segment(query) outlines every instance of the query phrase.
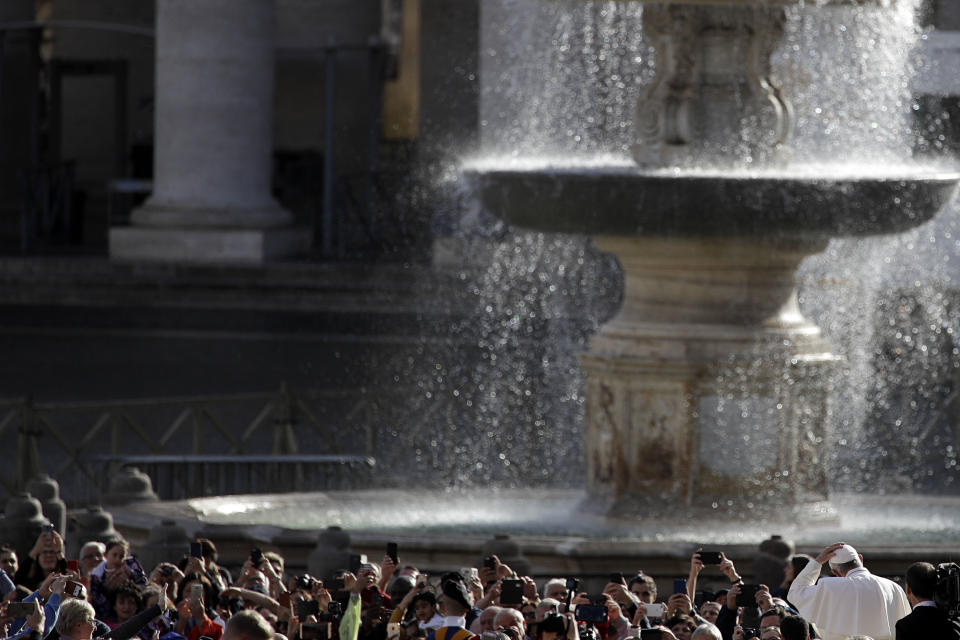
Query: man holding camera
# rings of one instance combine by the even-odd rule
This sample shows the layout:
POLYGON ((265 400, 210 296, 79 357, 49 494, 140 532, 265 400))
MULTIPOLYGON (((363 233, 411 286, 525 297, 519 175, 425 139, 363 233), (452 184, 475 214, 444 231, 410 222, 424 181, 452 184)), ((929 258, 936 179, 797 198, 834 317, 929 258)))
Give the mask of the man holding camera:
POLYGON ((873 575, 863 566, 862 557, 851 545, 836 543, 827 547, 801 571, 790 587, 787 599, 795 605, 802 616, 817 625, 825 640, 842 640, 849 636, 868 635, 877 640, 894 640, 896 622, 911 611, 906 595, 898 585, 890 580, 873 575), (823 564, 828 562, 835 577, 818 578, 823 564))
POLYGON ((896 640, 924 640, 935 637, 939 640, 960 640, 960 629, 957 621, 950 619, 946 611, 938 607, 934 599, 937 583, 937 568, 926 562, 917 562, 910 566, 906 573, 907 597, 914 610, 896 623, 896 640))

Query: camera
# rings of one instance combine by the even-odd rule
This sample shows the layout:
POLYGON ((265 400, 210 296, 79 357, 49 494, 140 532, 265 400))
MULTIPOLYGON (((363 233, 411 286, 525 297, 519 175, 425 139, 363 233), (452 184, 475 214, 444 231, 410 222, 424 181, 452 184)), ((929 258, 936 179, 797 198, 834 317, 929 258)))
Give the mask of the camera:
POLYGON ((567 621, 564 616, 554 611, 550 611, 538 625, 539 631, 542 633, 547 633, 551 632, 560 635, 565 635, 567 630, 567 621))
POLYGON ((306 591, 310 591, 315 583, 315 579, 308 574, 305 574, 296 578, 295 588, 306 591))
POLYGON ((960 567, 955 563, 944 563, 938 565, 936 572, 937 581, 934 593, 934 599, 938 607, 946 611, 951 618, 957 618, 960 614, 960 567))
POLYGON ((325 612, 320 615, 320 621, 329 621, 331 622, 337 620, 342 614, 342 607, 341 602, 333 601, 328 604, 326 612, 325 612))

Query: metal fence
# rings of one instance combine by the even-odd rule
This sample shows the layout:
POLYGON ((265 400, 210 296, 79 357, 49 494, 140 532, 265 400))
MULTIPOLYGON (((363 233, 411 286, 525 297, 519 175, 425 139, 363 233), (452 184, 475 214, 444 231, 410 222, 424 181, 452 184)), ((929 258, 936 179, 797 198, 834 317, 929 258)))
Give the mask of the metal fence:
POLYGON ((155 488, 164 500, 207 495, 335 488, 352 488, 372 481, 376 435, 364 413, 375 410, 378 399, 362 390, 339 390, 294 394, 284 386, 278 392, 188 397, 135 399, 100 402, 35 402, 31 397, 0 402, 0 441, 12 444, 16 435, 16 468, 0 466, 0 487, 10 494, 22 489, 36 473, 48 473, 60 482, 62 496, 69 501, 99 501, 106 489, 111 473, 125 465, 139 466, 150 475, 155 488), (326 420, 320 417, 323 407, 337 403, 336 419, 326 420))

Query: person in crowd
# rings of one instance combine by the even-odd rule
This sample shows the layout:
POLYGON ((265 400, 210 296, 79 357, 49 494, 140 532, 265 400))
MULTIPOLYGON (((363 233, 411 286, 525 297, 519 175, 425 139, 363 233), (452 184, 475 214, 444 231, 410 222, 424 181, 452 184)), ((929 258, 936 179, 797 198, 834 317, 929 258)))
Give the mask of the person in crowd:
POLYGON ((186 576, 180 586, 180 599, 177 605, 177 622, 174 631, 190 640, 198 640, 202 635, 215 640, 219 640, 223 632, 223 626, 212 619, 211 615, 216 616, 215 605, 219 600, 219 596, 210 582, 203 573, 193 573, 186 576), (208 602, 211 608, 208 612, 208 602))
POLYGON ((64 640, 91 640, 94 632, 97 627, 95 623, 95 611, 93 606, 84 600, 71 599, 62 603, 58 612, 58 617, 55 627, 58 637, 64 640))
POLYGON ((678 613, 664 621, 664 625, 671 630, 678 640, 690 640, 692 633, 698 626, 693 618, 688 615, 682 613, 678 613))
POLYGON ((18 560, 16 552, 13 548, 7 545, 0 545, 0 568, 4 571, 11 581, 13 581, 18 571, 18 560))
MULTIPOLYGON (((440 612, 443 616, 443 625, 427 635, 427 640, 472 640, 476 638, 468 629, 466 623, 466 616, 472 607, 469 596, 463 583, 455 580, 446 580, 441 583, 441 592, 438 596, 438 603, 440 612)), ((502 609, 493 623, 496 629, 501 629, 500 617, 509 611, 516 615, 516 619, 510 618, 525 631, 525 624, 522 616, 518 611, 511 609, 502 609)), ((525 636, 521 632, 520 640, 525 636)))
POLYGON ((65 570, 65 561, 63 553, 63 540, 59 533, 51 529, 40 534, 28 555, 15 573, 14 582, 18 585, 22 585, 31 591, 36 590, 46 577, 57 570, 65 570))
POLYGON ((112 608, 113 596, 120 587, 130 583, 140 587, 146 586, 146 577, 135 559, 129 556, 129 544, 123 538, 116 538, 106 543, 104 560, 90 572, 89 598, 97 613, 97 618, 101 620, 110 619, 116 615, 112 608))
POLYGON ((86 543, 81 547, 78 564, 80 569, 81 577, 89 588, 89 574, 104 560, 106 551, 106 545, 98 541, 91 541, 86 543))
POLYGON ((813 558, 806 554, 794 554, 789 558, 784 570, 784 580, 781 585, 771 591, 773 596, 786 599, 789 589, 797 575, 802 571, 813 558))
POLYGON ((565 602, 567 598, 566 580, 562 578, 552 578, 545 583, 543 587, 544 598, 547 598, 555 600, 559 602, 565 602))
POLYGON ((704 624, 697 627, 693 632, 690 637, 691 640, 722 640, 722 636, 718 628, 711 624, 704 624))
POLYGON ((138 612, 142 610, 142 598, 140 590, 131 584, 128 583, 120 586, 117 590, 113 592, 112 616, 105 621, 110 628, 114 629, 135 616, 138 612))
MULTIPOLYGON (((216 546, 210 539, 199 537, 195 539, 201 546, 201 553, 202 571, 212 583, 221 591, 226 587, 233 584, 233 579, 229 571, 225 568, 217 564, 218 556, 218 552, 216 546)), ((282 566, 280 572, 282 576, 282 566)))
POLYGON ((439 614, 436 597, 432 592, 420 590, 414 597, 412 601, 415 616, 419 623, 420 628, 426 632, 434 631, 443 625, 443 617, 439 614))
POLYGON ((905 593, 898 585, 890 580, 873 575, 864 567, 862 558, 852 546, 839 542, 827 547, 797 575, 788 593, 788 600, 796 606, 799 613, 817 626, 825 640, 844 640, 847 636, 868 634, 877 640, 894 640, 896 621, 910 613, 910 606, 905 593), (828 563, 835 577, 822 578, 818 581, 822 565, 828 563))
POLYGON ((934 598, 937 582, 937 571, 933 564, 925 562, 918 562, 911 565, 906 572, 906 595, 912 609, 910 613, 896 622, 896 640, 917 640, 937 638, 939 640, 960 640, 960 629, 957 621, 949 618, 946 611, 937 606, 934 598))
POLYGON ((230 617, 223 632, 222 640, 273 640, 275 633, 263 616, 252 610, 244 610, 230 617))
POLYGON ((699 608, 699 615, 712 625, 716 625, 717 620, 722 606, 718 603, 713 601, 705 601, 699 608))

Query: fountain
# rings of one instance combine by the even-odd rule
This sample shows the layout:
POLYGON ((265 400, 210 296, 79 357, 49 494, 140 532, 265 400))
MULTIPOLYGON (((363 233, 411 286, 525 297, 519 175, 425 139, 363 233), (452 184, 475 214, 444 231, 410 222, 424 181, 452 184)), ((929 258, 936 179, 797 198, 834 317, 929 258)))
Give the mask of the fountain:
POLYGON ((796 300, 795 273, 802 260, 825 249, 830 238, 898 233, 929 220, 951 199, 960 175, 950 170, 883 169, 836 165, 799 169, 791 166, 790 140, 795 120, 786 87, 778 87, 771 78, 771 58, 783 36, 788 0, 686 0, 643 4, 643 30, 656 52, 656 72, 637 103, 633 160, 487 158, 468 165, 466 175, 485 208, 511 225, 530 230, 591 235, 599 248, 617 255, 625 275, 624 298, 620 312, 600 330, 581 359, 587 385, 587 510, 624 517, 649 513, 747 513, 772 505, 783 518, 832 519, 825 460, 830 410, 828 380, 837 360, 817 326, 803 318, 796 300))

